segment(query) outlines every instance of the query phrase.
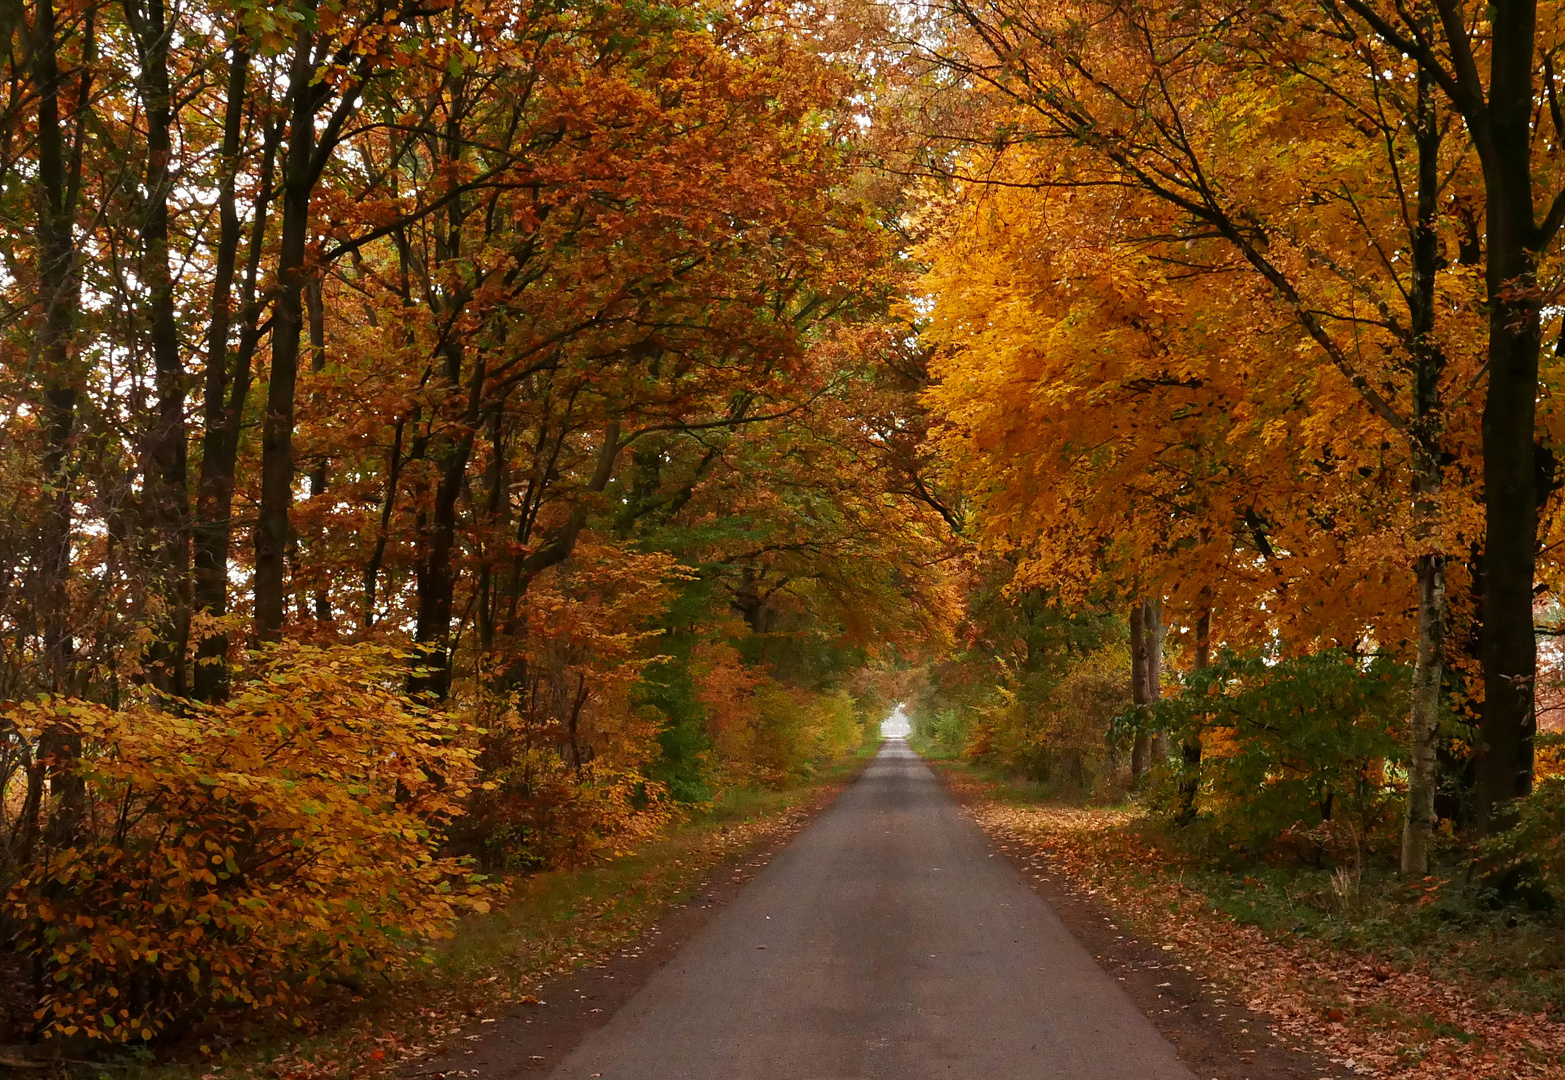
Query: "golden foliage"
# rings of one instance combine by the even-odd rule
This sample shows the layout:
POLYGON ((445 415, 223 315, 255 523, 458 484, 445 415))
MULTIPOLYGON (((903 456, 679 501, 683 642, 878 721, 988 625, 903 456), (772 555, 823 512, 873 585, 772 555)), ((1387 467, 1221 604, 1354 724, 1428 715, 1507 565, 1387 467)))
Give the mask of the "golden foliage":
POLYGON ((21 946, 41 957, 48 983, 37 1017, 44 1032, 142 1041, 209 1009, 299 1018, 326 981, 388 971, 411 964, 463 912, 487 907, 483 886, 461 861, 441 855, 444 829, 466 798, 474 773, 472 756, 448 720, 414 706, 399 692, 406 659, 386 648, 283 646, 267 651, 225 704, 115 709, 81 701, 45 698, 8 707, 4 722, 26 740, 63 736, 80 742, 81 756, 70 766, 83 784, 81 811, 56 835, 37 838, 41 849, 6 898, 21 946))

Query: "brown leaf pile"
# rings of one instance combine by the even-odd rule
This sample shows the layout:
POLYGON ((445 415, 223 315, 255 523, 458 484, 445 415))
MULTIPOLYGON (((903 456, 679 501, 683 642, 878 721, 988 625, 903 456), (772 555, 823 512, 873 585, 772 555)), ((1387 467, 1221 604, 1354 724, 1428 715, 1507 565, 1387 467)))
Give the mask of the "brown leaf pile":
POLYGON ((1073 888, 1108 906, 1122 923, 1143 938, 1169 948, 1183 964, 1243 1000, 1249 1008, 1270 1018, 1279 1038, 1320 1051, 1355 1074, 1416 1080, 1511 1080, 1515 1078, 1565 1078, 1565 1025, 1547 1018, 1499 1011, 1479 1005, 1477 989, 1438 979, 1419 966, 1400 971, 1370 956, 1305 939, 1278 940, 1217 910, 1131 828, 1139 812, 1046 805, 1018 806, 994 800, 992 786, 950 771, 946 777, 980 825, 1008 851, 1041 855, 1043 865, 1073 888))

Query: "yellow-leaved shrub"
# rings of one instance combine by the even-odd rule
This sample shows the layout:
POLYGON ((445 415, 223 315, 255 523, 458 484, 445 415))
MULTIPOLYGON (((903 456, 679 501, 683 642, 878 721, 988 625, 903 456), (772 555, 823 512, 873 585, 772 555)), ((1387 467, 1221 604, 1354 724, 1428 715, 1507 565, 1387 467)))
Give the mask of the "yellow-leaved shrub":
POLYGON ((27 840, 35 849, 7 894, 8 918, 20 947, 36 956, 42 976, 36 1024, 43 1032, 121 1040, 146 1039, 210 1014, 259 1014, 297 1021, 322 985, 412 964, 464 911, 485 908, 484 887, 462 862, 440 855, 444 828, 468 796, 474 772, 471 754, 442 715, 420 709, 401 693, 407 662, 392 650, 368 646, 321 648, 285 644, 266 651, 224 704, 119 708, 55 698, 10 705, 3 719, 22 740, 79 744, 74 802, 57 796, 27 840))

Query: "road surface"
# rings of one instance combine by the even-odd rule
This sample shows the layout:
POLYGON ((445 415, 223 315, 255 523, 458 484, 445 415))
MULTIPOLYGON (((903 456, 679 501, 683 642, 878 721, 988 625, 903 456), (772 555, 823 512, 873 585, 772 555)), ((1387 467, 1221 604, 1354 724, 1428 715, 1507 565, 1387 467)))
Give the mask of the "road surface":
POLYGON ((552 1074, 553 1080, 1057 1080, 1192 1080, 1171 1046, 959 809, 903 739, 890 739, 859 780, 779 855, 602 1027, 589 1036, 552 1074))

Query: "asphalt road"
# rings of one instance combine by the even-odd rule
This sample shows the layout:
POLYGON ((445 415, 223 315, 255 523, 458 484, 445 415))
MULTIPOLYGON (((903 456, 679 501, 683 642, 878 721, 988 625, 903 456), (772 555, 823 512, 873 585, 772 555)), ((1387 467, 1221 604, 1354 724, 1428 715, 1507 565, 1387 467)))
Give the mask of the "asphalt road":
POLYGON ((954 803, 903 739, 892 739, 858 780, 551 1074, 554 1080, 924 1080, 1192 1080, 1171 1046, 954 803))

